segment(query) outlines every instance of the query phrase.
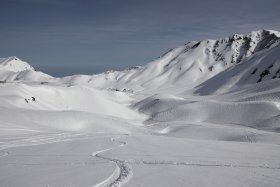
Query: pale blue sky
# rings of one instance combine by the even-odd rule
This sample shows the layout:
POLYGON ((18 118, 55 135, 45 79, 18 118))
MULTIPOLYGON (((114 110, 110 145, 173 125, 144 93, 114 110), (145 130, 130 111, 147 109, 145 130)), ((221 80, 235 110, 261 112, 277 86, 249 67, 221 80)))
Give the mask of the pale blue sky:
POLYGON ((222 38, 233 33, 245 33, 253 30, 266 29, 280 30, 280 0, 274 0, 159 0, 0 0, 0 7, 0 57, 17 56, 43 71, 55 75, 62 75, 78 73, 90 74, 112 69, 123 69, 129 66, 142 65, 152 60, 169 49, 193 40, 222 38))

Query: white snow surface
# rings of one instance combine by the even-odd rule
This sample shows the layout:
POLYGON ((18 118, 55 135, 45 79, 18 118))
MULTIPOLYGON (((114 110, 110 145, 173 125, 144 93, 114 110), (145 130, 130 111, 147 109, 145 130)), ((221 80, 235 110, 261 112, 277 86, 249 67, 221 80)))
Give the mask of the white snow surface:
POLYGON ((169 51, 155 60, 142 67, 135 67, 122 71, 111 71, 95 75, 76 75, 60 78, 56 78, 35 70, 27 63, 16 57, 0 58, 0 186, 13 187, 47 186, 51 187, 72 186, 189 186, 273 186, 278 187, 280 180, 280 47, 280 32, 268 30, 259 30, 244 35, 236 34, 223 39, 191 42, 169 51))

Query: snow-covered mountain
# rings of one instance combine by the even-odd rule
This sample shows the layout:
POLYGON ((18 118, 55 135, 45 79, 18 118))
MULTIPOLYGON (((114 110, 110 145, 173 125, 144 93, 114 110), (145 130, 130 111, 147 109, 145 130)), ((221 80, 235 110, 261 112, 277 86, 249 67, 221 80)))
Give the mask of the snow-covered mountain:
MULTIPOLYGON (((235 34, 226 38, 217 40, 208 40, 196 42, 189 42, 182 46, 170 50, 157 59, 142 67, 138 67, 130 68, 124 71, 109 71, 101 74, 90 76, 74 76, 66 78, 65 80, 77 84, 90 84, 96 87, 115 87, 120 90, 125 89, 127 87, 135 89, 167 87, 165 86, 176 85, 189 87, 193 87, 230 68, 249 61, 247 64, 258 63, 254 66, 264 66, 263 68, 257 68, 256 75, 261 76, 262 70, 268 62, 258 62, 258 58, 262 58, 272 50, 274 51, 275 56, 279 50, 280 36, 280 32, 267 30, 259 30, 243 35, 235 34)), ((275 74, 277 70, 277 61, 275 65, 271 70, 271 74, 275 74)), ((267 76, 260 81, 265 80, 270 76, 267 76)))
POLYGON ((28 70, 34 70, 34 68, 26 62, 25 62, 14 56, 6 58, 0 58, 0 70, 4 70, 16 72, 28 70))
POLYGON ((14 56, 6 58, 0 58, 0 81, 45 81, 53 78, 53 77, 44 73, 35 70, 31 65, 26 62, 21 60, 18 58, 14 56))
MULTIPOLYGON (((243 72, 243 78, 237 84, 258 82, 270 79, 275 79, 279 77, 278 64, 279 54, 280 32, 268 30, 260 30, 254 31, 244 35, 239 34, 235 34, 223 39, 198 41, 189 42, 182 46, 170 50, 155 60, 144 66, 131 67, 123 71, 110 71, 94 75, 75 75, 53 80, 70 84, 84 84, 93 86, 99 88, 111 88, 121 90, 140 90, 152 88, 168 87, 171 85, 184 86, 190 88, 200 85, 200 88, 206 80, 208 86, 213 87, 207 80, 222 72, 225 76, 221 79, 231 79, 231 81, 239 79, 240 73, 237 75, 236 71, 241 68, 243 72), (231 71, 231 73, 226 72, 231 71)), ((49 80, 53 78, 43 73, 34 71, 34 68, 27 63, 22 61, 16 57, 0 58, 0 71, 12 71, 0 76, 1 80, 27 80, 31 81, 33 75, 35 80, 49 80)), ((222 82, 218 87, 223 87, 222 82)))
POLYGON ((279 186, 280 150, 280 32, 266 30, 261 30, 242 35, 236 34, 226 38, 217 40, 193 41, 171 50, 144 66, 130 68, 123 71, 110 71, 95 75, 76 75, 59 78, 55 78, 41 72, 36 71, 28 64, 15 57, 0 59, 0 186, 152 186, 227 186, 279 186))
MULTIPOLYGON (((220 123, 225 121, 249 126, 255 125, 264 120, 272 120, 279 122, 274 118, 277 114, 280 102, 277 98, 279 94, 278 86, 280 75, 280 33, 275 31, 261 30, 242 35, 235 34, 227 38, 216 40, 208 40, 197 42, 191 42, 171 50, 144 66, 131 68, 123 71, 111 71, 95 75, 76 75, 60 78, 54 78, 40 72, 36 72, 30 65, 13 57, 2 61, 3 66, 12 66, 14 71, 6 71, 0 74, 1 80, 33 82, 39 81, 51 83, 47 91, 45 104, 33 106, 29 104, 27 108, 46 109, 46 105, 57 109, 57 103, 50 102, 59 100, 59 106, 64 106, 60 109, 66 110, 70 109, 97 113, 101 110, 103 115, 117 116, 110 108, 102 107, 98 100, 105 104, 109 97, 91 101, 90 95, 98 99, 96 89, 108 90, 111 94, 119 90, 120 100, 126 95, 132 98, 132 109, 145 114, 150 121, 191 121, 196 123, 203 121, 220 123), (241 98, 239 94, 229 99, 227 94, 245 91, 247 89, 252 90, 243 94, 241 98), (63 93, 51 85, 69 86, 63 93), (236 101, 249 99, 252 102, 236 106, 236 101), (260 107, 265 113, 254 112, 256 106, 260 107), (244 109, 250 113, 251 119, 246 119, 244 109), (89 88, 93 89, 88 95, 84 92, 89 88), (71 99, 75 94, 82 98, 71 99), (252 91, 256 85, 261 89, 252 91), (210 100, 198 96, 209 96, 210 100), (97 106, 86 106, 87 102, 92 104, 97 106), (254 100, 252 94, 258 97, 259 99, 254 100), (77 85, 80 89, 70 88, 77 85), (233 114, 230 110, 239 111, 233 114), (80 93, 76 90, 85 90, 80 93), (216 108, 213 112, 210 108, 216 108), (224 112, 224 115, 218 115, 224 112)), ((30 87, 26 87, 27 90, 22 90, 23 93, 30 93, 38 94, 30 87)), ((269 129, 279 128, 274 125, 269 129)))
POLYGON ((211 94, 219 92, 228 91, 235 88, 245 85, 258 83, 274 79, 280 79, 280 44, 270 49, 265 49, 246 59, 242 61, 242 63, 233 66, 225 70, 213 77, 204 82, 197 87, 199 88, 196 92, 204 95, 207 94, 211 94))

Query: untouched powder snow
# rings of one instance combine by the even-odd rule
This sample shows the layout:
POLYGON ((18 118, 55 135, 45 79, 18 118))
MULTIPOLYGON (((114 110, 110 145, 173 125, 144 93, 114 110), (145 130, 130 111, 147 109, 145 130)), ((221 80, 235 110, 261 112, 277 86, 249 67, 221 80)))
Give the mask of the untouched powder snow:
POLYGON ((115 187, 120 186, 213 186, 217 187, 232 186, 265 186, 278 187, 280 179, 280 74, 280 32, 268 30, 259 30, 244 35, 236 34, 223 39, 188 42, 184 45, 171 50, 144 66, 129 68, 123 71, 110 71, 95 75, 76 75, 59 78, 55 78, 36 70, 16 57, 0 58, 0 186, 24 187, 37 186, 59 187, 64 186, 98 187, 105 186, 115 187))

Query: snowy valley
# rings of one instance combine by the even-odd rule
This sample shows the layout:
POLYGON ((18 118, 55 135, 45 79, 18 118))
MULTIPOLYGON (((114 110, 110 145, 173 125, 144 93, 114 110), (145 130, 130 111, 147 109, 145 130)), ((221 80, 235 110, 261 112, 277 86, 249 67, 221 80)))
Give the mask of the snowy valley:
POLYGON ((47 186, 51 187, 72 186, 194 186, 279 186, 280 180, 280 32, 268 30, 259 30, 243 35, 237 34, 221 39, 189 42, 171 50, 144 66, 132 67, 122 71, 110 71, 93 75, 76 75, 64 77, 54 77, 35 70, 32 66, 16 57, 0 58, 0 186, 10 187, 21 186, 47 186))

